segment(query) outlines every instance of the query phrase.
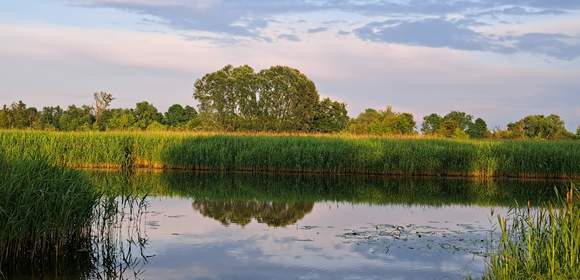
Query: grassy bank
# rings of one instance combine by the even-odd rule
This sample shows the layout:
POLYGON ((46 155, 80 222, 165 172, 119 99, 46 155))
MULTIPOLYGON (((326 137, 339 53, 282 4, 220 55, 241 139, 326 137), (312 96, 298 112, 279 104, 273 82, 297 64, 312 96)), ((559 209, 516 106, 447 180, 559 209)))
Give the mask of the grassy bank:
POLYGON ((339 136, 277 135, 227 135, 172 133, 75 133, 12 131, 1 131, 0 136, 0 147, 8 158, 18 159, 42 156, 53 164, 72 167, 93 167, 132 168, 137 167, 198 170, 251 171, 340 174, 365 174, 427 176, 519 177, 524 178, 561 178, 580 177, 580 141, 471 141, 413 138, 404 139, 339 136))

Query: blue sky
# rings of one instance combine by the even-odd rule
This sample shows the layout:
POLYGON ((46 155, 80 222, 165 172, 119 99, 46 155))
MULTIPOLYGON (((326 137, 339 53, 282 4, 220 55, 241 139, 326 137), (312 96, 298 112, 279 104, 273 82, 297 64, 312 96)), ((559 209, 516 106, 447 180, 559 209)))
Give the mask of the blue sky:
POLYGON ((247 64, 258 70, 273 65, 288 65, 299 69, 315 81, 321 95, 347 102, 352 116, 368 107, 379 108, 391 105, 397 110, 413 112, 418 120, 425 114, 462 110, 487 120, 491 127, 502 126, 527 114, 560 113, 571 130, 580 124, 580 0, 277 0, 44 0, 10 0, 0 3, 0 73, 3 85, 0 89, 0 105, 21 99, 31 106, 81 104, 91 102, 92 91, 110 90, 116 98, 114 105, 118 107, 132 106, 138 101, 149 100, 163 110, 173 103, 193 104, 192 85, 194 80, 227 64, 247 64))

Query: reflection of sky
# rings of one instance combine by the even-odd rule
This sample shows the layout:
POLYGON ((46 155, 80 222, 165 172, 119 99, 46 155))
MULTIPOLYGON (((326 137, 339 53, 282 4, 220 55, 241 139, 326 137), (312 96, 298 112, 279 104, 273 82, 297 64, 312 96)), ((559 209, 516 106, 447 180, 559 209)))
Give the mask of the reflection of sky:
POLYGON ((113 106, 132 106, 145 98, 164 110, 174 103, 193 103, 191 89, 194 79, 229 64, 248 64, 258 69, 281 64, 299 68, 316 82, 321 95, 347 102, 353 116, 367 107, 382 108, 391 103, 395 109, 410 111, 420 117, 433 112, 444 113, 451 110, 464 110, 488 120, 491 127, 513 121, 525 114, 561 113, 571 130, 580 125, 579 88, 580 63, 580 2, 576 0, 391 0, 371 1, 353 0, 244 0, 21 0, 0 2, 0 76, 4 77, 0 105, 20 99, 35 106, 91 102, 91 93, 97 90, 111 90, 116 98, 113 106))
MULTIPOLYGON (((145 268, 144 278, 185 279, 383 279, 387 274, 391 278, 418 279, 463 278, 467 271, 477 275, 483 268, 483 259, 462 251, 443 250, 436 246, 431 250, 426 249, 427 238, 393 242, 393 239, 378 239, 370 242, 344 239, 343 234, 355 231, 371 230, 378 224, 430 226, 450 231, 475 228, 490 229, 490 209, 481 207, 451 206, 442 207, 402 206, 391 205, 375 206, 328 203, 317 203, 312 211, 296 224, 280 228, 272 228, 254 221, 244 227, 235 225, 225 226, 192 210, 190 199, 153 199, 149 208, 147 233, 152 247, 147 250, 156 255, 145 268), (390 252, 384 253, 388 246, 390 252)), ((444 240, 438 236, 429 239, 432 245, 437 245, 444 240)), ((474 239, 483 238, 473 232, 474 239)), ((469 234, 460 237, 469 240, 469 234)))

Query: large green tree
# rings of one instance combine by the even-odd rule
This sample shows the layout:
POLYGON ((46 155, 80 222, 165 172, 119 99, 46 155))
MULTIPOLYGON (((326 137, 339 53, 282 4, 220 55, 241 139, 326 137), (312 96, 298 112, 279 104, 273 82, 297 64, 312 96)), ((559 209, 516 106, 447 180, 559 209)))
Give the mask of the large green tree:
POLYGON ((325 98, 319 102, 316 108, 316 114, 314 120, 314 124, 313 131, 328 133, 329 132, 338 132, 343 130, 347 127, 349 119, 347 112, 346 105, 343 103, 335 101, 325 98))
POLYGON ((484 138, 489 134, 489 130, 488 129, 487 124, 483 119, 479 118, 478 118, 472 123, 470 123, 468 128, 466 132, 470 137, 471 138, 479 139, 484 138))
POLYGON ((508 130, 514 138, 541 138, 550 139, 565 138, 570 136, 570 133, 566 130, 564 121, 557 115, 552 114, 547 116, 541 115, 533 115, 527 116, 517 122, 508 124, 508 130))
POLYGON ((140 129, 147 129, 151 124, 156 123, 161 123, 163 116, 158 110, 156 107, 149 103, 144 101, 136 104, 136 107, 134 111, 135 119, 135 126, 140 129))
POLYGON ((322 120, 322 115, 317 113, 318 106, 335 107, 337 115, 336 120, 340 119, 341 110, 340 105, 327 103, 319 104, 319 95, 313 82, 297 70, 289 67, 281 66, 274 66, 256 73, 250 66, 235 67, 228 65, 222 69, 206 75, 194 83, 194 97, 199 103, 198 109, 202 125, 207 129, 217 128, 230 131, 241 130, 296 131, 311 131, 316 130, 315 118, 322 120))
POLYGON ((183 127, 189 122, 196 118, 197 118, 197 111, 193 107, 189 106, 184 107, 178 104, 173 104, 175 105, 170 106, 168 110, 164 115, 163 123, 171 127, 183 127))
POLYGON ((440 128, 444 118, 437 114, 434 113, 424 117, 421 131, 425 134, 435 134, 440 128))
POLYGON ((92 129, 92 126, 95 121, 94 115, 92 114, 93 108, 89 106, 85 105, 78 107, 74 105, 70 105, 68 109, 63 112, 58 121, 61 129, 67 131, 84 130, 88 130, 92 129))
POLYGON ((37 116, 38 111, 34 108, 27 108, 27 105, 21 101, 11 104, 7 111, 8 114, 9 126, 11 128, 21 129, 26 128, 30 128, 34 122, 37 116))
POLYGON ((44 107, 42 111, 40 113, 39 121, 39 125, 41 129, 57 130, 61 130, 60 119, 64 112, 60 106, 55 106, 57 107, 44 107))
POLYGON ((252 68, 246 65, 238 67, 229 65, 215 72, 207 74, 202 78, 196 81, 194 85, 194 97, 199 103, 199 112, 204 126, 232 131, 240 129, 241 127, 250 128, 254 126, 257 120, 259 111, 257 107, 257 76, 252 68))
POLYGON ((423 121, 422 132, 425 134, 433 134, 445 137, 460 138, 465 138, 469 137, 467 130, 473 125, 472 118, 474 117, 464 112, 453 111, 442 117, 437 114, 432 114, 424 117, 423 121))
POLYGON ((414 133, 416 124, 412 114, 408 113, 400 113, 394 112, 390 106, 384 111, 372 109, 367 109, 351 121, 348 128, 349 132, 357 134, 391 135, 400 134, 410 134, 414 133))
POLYGON ((136 119, 134 111, 131 109, 112 109, 107 111, 106 115, 107 130, 127 130, 132 128, 136 128, 136 119))
POLYGON ((319 95, 314 83, 298 70, 284 66, 274 66, 258 72, 258 102, 260 119, 259 123, 264 130, 281 131, 308 131, 312 129, 316 113, 316 108, 319 101, 319 95))

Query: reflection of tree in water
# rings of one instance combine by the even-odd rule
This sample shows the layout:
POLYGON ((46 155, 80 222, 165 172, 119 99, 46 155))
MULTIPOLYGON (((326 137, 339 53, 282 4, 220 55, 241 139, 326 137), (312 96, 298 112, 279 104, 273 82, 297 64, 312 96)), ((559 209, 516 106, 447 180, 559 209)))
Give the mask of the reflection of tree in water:
POLYGON ((219 200, 201 199, 192 201, 192 207, 206 217, 210 217, 219 221, 224 225, 236 224, 244 226, 250 223, 254 219, 259 223, 264 223, 270 226, 278 227, 290 225, 296 223, 306 215, 312 211, 314 203, 310 202, 275 202, 248 200, 219 200))

